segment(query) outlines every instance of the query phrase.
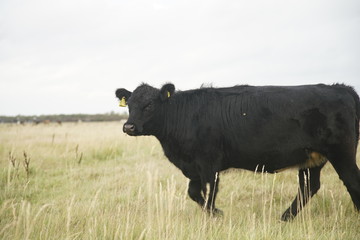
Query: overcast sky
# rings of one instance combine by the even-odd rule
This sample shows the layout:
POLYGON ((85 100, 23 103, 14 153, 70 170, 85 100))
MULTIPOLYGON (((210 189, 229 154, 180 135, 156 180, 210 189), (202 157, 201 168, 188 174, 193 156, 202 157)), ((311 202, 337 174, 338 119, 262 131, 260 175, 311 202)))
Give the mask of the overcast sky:
POLYGON ((231 0, 208 0, 204 1, 188 0, 175 1, 171 0, 109 0, 95 1, 63 0, 59 1, 45 0, 0 0, 0 115, 18 115, 76 113, 102 113, 112 111, 121 112, 113 93, 119 86, 132 90, 143 81, 159 88, 165 82, 173 82, 178 90, 197 88, 203 83, 215 86, 230 86, 238 84, 265 85, 293 85, 317 83, 344 83, 354 86, 360 93, 360 0, 303 0, 299 1, 281 0, 231 0))

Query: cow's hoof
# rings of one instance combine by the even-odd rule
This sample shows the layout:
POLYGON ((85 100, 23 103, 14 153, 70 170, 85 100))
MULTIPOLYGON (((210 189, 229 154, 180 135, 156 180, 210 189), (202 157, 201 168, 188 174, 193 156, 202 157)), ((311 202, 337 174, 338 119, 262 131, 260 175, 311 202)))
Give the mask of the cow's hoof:
POLYGON ((217 217, 223 217, 224 215, 223 211, 219 209, 215 208, 216 209, 211 210, 213 211, 209 210, 209 214, 212 216, 217 217))
POLYGON ((285 212, 284 213, 281 218, 281 220, 287 222, 292 221, 295 217, 294 215, 287 211, 285 212))

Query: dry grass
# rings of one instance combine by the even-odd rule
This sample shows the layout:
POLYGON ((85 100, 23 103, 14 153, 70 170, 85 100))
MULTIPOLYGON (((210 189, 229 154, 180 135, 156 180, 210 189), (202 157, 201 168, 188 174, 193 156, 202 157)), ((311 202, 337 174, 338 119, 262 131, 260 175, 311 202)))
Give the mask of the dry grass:
POLYGON ((296 194, 297 188, 296 170, 273 175, 259 174, 238 170, 220 174, 220 189, 216 205, 224 211, 224 217, 212 218, 205 214, 187 196, 187 180, 163 155, 161 148, 156 139, 149 137, 129 137, 122 134, 120 123, 83 123, 79 124, 48 125, 36 126, 0 125, 0 239, 272 239, 337 239, 359 239, 360 215, 355 212, 347 191, 330 165, 326 166, 322 173, 322 186, 318 194, 293 222, 287 223, 279 221, 281 214, 288 206, 296 194))

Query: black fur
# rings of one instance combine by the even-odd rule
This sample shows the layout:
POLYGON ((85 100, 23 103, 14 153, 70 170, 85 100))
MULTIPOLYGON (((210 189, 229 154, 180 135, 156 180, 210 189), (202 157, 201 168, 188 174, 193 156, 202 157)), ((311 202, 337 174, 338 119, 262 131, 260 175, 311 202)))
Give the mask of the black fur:
MULTIPOLYGON (((356 208, 360 210, 360 173, 356 163, 356 151, 359 135, 360 104, 358 94, 350 87, 338 84, 334 85, 272 86, 237 86, 226 88, 202 88, 194 90, 175 92, 174 84, 166 84, 160 90, 144 84, 134 90, 129 99, 129 118, 126 124, 133 126, 131 135, 153 135, 159 140, 168 159, 183 172, 189 180, 189 197, 212 213, 220 212, 214 205, 219 182, 218 173, 229 168, 239 168, 255 171, 265 171, 271 173, 294 166, 299 166, 299 192, 292 204, 284 213, 282 219, 289 220, 293 218, 320 187, 320 171, 325 162, 312 166, 305 165, 310 153, 315 152, 320 154, 330 161, 348 189, 356 208), (205 201, 207 183, 210 184, 209 200, 205 201), (169 98, 167 92, 171 93, 169 98)), ((116 96, 121 99, 122 95, 117 90, 116 96)))
POLYGON ((121 88, 122 89, 117 89, 115 93, 116 97, 120 99, 120 100, 124 97, 126 101, 128 100, 131 95, 131 91, 130 93, 128 90, 121 88))

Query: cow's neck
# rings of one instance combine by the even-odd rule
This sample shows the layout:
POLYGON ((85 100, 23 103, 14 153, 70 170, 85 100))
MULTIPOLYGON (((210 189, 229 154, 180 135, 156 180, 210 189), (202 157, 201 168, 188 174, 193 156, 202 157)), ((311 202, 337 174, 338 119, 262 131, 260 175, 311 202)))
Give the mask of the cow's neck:
POLYGON ((191 131, 193 131, 191 121, 193 114, 188 110, 186 106, 183 106, 184 103, 180 103, 175 101, 171 102, 162 106, 156 119, 157 125, 156 130, 153 135, 158 138, 158 140, 162 143, 169 141, 185 141, 191 131))

